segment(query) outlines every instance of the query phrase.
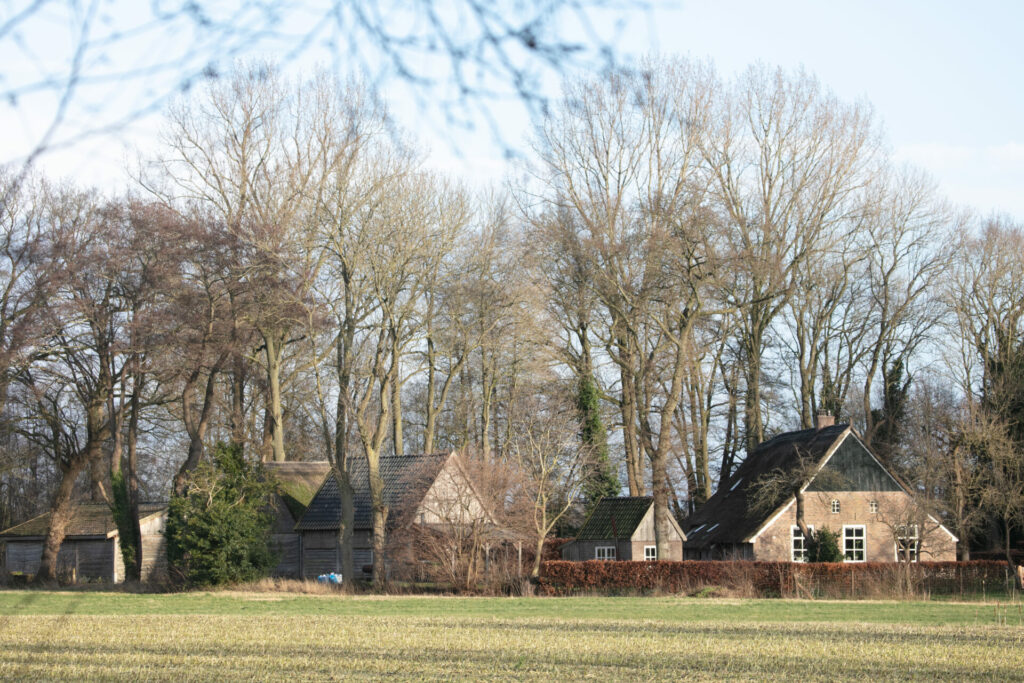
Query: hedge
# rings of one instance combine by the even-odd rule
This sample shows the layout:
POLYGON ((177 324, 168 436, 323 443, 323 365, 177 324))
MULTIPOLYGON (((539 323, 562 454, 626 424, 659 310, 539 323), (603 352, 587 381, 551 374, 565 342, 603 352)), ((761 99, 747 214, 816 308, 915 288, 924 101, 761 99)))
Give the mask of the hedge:
POLYGON ((690 594, 714 587, 749 596, 816 596, 847 597, 933 593, 950 594, 1006 590, 1012 584, 1007 562, 994 561, 897 563, 807 563, 736 561, 691 561, 675 562, 593 561, 549 561, 542 564, 539 586, 541 592, 548 595, 645 593, 654 592, 690 594))

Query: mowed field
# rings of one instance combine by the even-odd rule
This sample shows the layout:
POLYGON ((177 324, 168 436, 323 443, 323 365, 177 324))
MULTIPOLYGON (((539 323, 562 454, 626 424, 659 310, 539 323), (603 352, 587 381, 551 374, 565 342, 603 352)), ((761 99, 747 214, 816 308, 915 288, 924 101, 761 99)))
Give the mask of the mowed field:
POLYGON ((917 602, 850 602, 657 598, 559 598, 363 597, 274 593, 196 593, 161 595, 83 592, 0 591, 0 679, 307 680, 396 677, 411 679, 733 679, 961 679, 1024 680, 1024 617, 1020 604, 917 602))

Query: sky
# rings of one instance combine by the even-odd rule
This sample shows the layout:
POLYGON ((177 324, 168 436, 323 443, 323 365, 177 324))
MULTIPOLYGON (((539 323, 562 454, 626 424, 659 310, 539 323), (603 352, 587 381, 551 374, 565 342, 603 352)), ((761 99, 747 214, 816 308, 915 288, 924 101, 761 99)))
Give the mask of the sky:
MULTIPOLYGON (((1024 221, 1024 56, 1017 46, 1024 19, 1024 2, 895 1, 721 0, 698 2, 683 0, 621 15, 593 14, 595 30, 614 43, 621 61, 629 62, 649 53, 711 59, 725 78, 758 61, 787 68, 803 67, 844 100, 868 100, 882 123, 895 158, 929 170, 948 199, 986 215, 999 212, 1024 221)), ((153 148, 161 119, 160 78, 167 74, 156 69, 152 78, 128 78, 93 93, 91 106, 73 110, 62 130, 110 128, 89 136, 43 156, 38 163, 45 173, 114 190, 127 184, 137 155, 153 148), (132 109, 131 103, 144 103, 124 126, 116 115, 132 109)), ((423 111, 431 105, 412 96, 399 80, 382 82, 382 94, 397 120, 413 133, 427 152, 427 164, 479 184, 498 181, 511 172, 507 151, 527 156, 531 120, 524 108, 508 102, 490 108, 496 134, 484 118, 472 119, 470 127, 450 127, 442 114, 423 111)), ((0 96, 18 79, 60 68, 62 45, 72 43, 66 20, 53 14, 25 27, 20 45, 0 33, 0 96)), ((16 160, 44 131, 55 102, 52 96, 28 93, 0 105, 0 161, 16 160)), ((177 28, 129 41, 104 55, 105 61, 177 66, 174 49, 182 42, 177 28)), ((249 45, 221 45, 229 55, 285 61, 297 73, 332 59, 329 41, 311 41, 309 48, 291 56, 287 40, 249 45)), ((543 95, 557 97, 557 80, 548 77, 542 86, 543 95)), ((128 0, 101 0, 100 5, 116 8, 128 0)), ((302 35, 301 19, 295 19, 293 35, 302 35)), ((0 28, 8 10, 0 10, 0 28)))

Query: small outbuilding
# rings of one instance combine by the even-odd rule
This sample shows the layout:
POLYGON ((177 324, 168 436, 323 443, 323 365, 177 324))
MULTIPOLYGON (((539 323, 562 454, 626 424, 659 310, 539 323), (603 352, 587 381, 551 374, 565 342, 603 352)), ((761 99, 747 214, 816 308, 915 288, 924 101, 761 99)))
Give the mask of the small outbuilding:
POLYGON ((575 538, 561 547, 562 559, 573 561, 598 560, 681 560, 683 556, 683 547, 686 537, 676 520, 670 514, 669 519, 671 527, 670 553, 668 557, 658 558, 655 536, 653 497, 648 496, 638 497, 605 497, 597 504, 575 538))
MULTIPOLYGON (((74 504, 69 525, 58 556, 58 572, 77 581, 86 579, 101 580, 117 583, 125 581, 125 569, 118 531, 110 507, 104 503, 74 504)), ((32 575, 38 573, 45 538, 50 524, 50 513, 46 513, 0 532, 0 541, 5 544, 6 571, 32 575)), ((160 580, 166 576, 167 568, 166 541, 163 534, 167 517, 167 505, 161 504, 140 504, 140 524, 142 535, 141 581, 160 580)))

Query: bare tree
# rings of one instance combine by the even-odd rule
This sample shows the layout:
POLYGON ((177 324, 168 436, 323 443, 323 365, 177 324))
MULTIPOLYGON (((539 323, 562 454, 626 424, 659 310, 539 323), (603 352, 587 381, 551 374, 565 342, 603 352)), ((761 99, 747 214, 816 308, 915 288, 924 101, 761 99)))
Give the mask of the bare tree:
POLYGON ((586 482, 592 462, 592 454, 576 437, 578 428, 571 402, 537 396, 529 404, 508 447, 510 460, 514 461, 524 478, 527 494, 532 502, 533 532, 536 542, 536 554, 531 576, 538 577, 542 559, 544 540, 563 516, 571 509, 586 482))
POLYGON ((105 231, 109 226, 94 195, 64 189, 51 191, 44 204, 50 229, 45 252, 38 265, 53 278, 54 288, 46 310, 45 329, 46 348, 20 377, 36 409, 21 431, 53 459, 62 475, 52 503, 50 523, 44 542, 39 578, 47 581, 57 578, 57 557, 71 516, 75 483, 83 472, 92 472, 94 488, 109 498, 100 475, 105 443, 110 439, 114 416, 109 414, 109 399, 125 366, 117 360, 117 345, 124 337, 120 314, 125 306, 117 287, 118 259, 111 249, 105 231))
POLYGON ((878 143, 870 109, 863 104, 845 105, 821 87, 817 80, 803 72, 790 74, 755 64, 717 98, 714 124, 701 139, 704 157, 714 177, 716 201, 729 220, 732 249, 745 265, 734 269, 731 298, 743 311, 739 340, 744 372, 744 440, 748 454, 765 437, 762 388, 763 361, 769 328, 795 292, 802 263, 837 237, 851 212, 860 209, 853 200, 869 176, 878 143))

